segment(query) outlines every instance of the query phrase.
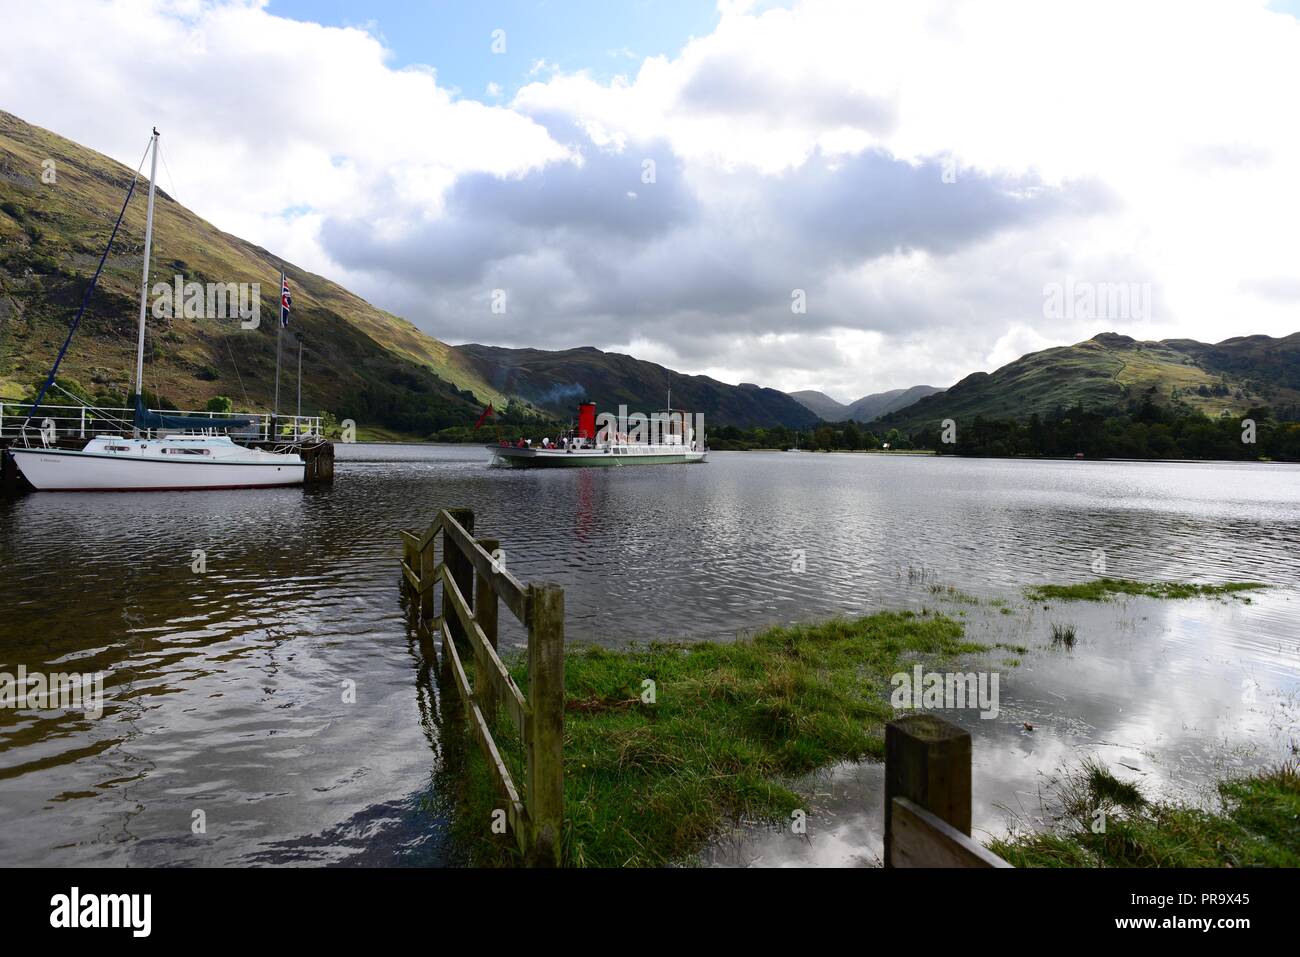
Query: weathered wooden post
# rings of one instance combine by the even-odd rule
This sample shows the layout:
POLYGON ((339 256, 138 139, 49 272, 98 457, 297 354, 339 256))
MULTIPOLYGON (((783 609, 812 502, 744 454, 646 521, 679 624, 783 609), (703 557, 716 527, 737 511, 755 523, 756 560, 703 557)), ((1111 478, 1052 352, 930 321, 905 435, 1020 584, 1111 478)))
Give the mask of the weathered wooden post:
POLYGON ((429 536, 423 548, 418 550, 418 561, 411 566, 417 572, 422 590, 419 597, 419 615, 422 620, 429 621, 434 617, 434 593, 436 585, 434 578, 436 566, 436 534, 429 536))
POLYGON ((558 866, 561 862, 563 817, 563 750, 565 697, 564 680, 564 591, 555 585, 531 585, 528 592, 530 615, 528 653, 529 688, 528 697, 531 714, 527 767, 527 802, 533 833, 530 842, 529 863, 534 866, 558 866))
MULTIPOLYGON (((401 535, 403 546, 403 566, 414 571, 418 569, 415 544, 412 539, 413 533, 403 531, 401 535)), ((409 592, 414 590, 404 572, 402 582, 403 588, 409 592)))
POLYGON ((885 816, 884 867, 895 867, 895 798, 903 798, 933 815, 969 838, 971 827, 971 738, 969 733, 949 722, 930 714, 920 713, 905 716, 887 723, 885 735, 885 816))
MULTIPOLYGON (((473 567, 468 557, 462 551, 449 529, 443 528, 444 564, 450 576, 455 583, 472 614, 474 606, 473 585, 473 567)), ((441 604, 441 615, 446 632, 450 637, 464 641, 468 638, 444 589, 441 604)), ((467 508, 445 509, 446 514, 453 519, 472 537, 474 526, 474 512, 467 508)))
MULTIPOLYGON (((498 647, 498 597, 490 577, 476 571, 474 594, 474 616, 489 644, 495 651, 498 647)), ((476 702, 486 720, 491 723, 496 715, 498 704, 495 682, 488 677, 491 666, 475 641, 476 678, 474 687, 476 702)), ((490 556, 501 547, 498 539, 478 539, 478 543, 490 556)))

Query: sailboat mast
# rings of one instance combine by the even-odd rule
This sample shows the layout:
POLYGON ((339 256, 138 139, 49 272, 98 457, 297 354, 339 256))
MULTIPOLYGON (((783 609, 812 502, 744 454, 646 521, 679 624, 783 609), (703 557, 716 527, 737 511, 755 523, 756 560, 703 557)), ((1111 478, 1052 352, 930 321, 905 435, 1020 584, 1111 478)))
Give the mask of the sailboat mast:
POLYGON ((155 187, 157 175, 159 132, 154 127, 151 143, 152 156, 147 209, 147 216, 142 274, 143 272, 139 320, 136 371, 136 394, 138 401, 143 395, 143 371, 146 319, 155 199, 155 187))
POLYGON ((273 427, 278 431, 278 426, 274 425, 278 417, 278 407, 280 392, 281 343, 285 320, 283 306, 283 298, 286 279, 285 272, 281 270, 280 299, 281 307, 278 314, 276 349, 276 363, 274 396, 272 418, 273 427))

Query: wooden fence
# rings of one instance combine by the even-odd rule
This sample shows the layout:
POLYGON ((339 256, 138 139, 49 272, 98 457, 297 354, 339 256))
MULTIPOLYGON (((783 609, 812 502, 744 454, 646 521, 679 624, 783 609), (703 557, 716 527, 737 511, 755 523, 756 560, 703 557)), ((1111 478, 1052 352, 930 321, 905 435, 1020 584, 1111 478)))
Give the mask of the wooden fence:
MULTIPOLYGON (((422 640, 442 635, 442 666, 453 676, 469 720, 503 801, 508 826, 527 862, 537 865, 560 864, 563 812, 564 645, 564 592, 554 585, 524 585, 505 569, 496 539, 474 538, 474 513, 468 509, 442 509, 424 532, 402 531, 404 581, 416 603, 417 627, 422 640), (503 604, 527 630, 528 693, 525 697, 502 662, 497 651, 499 604, 503 604), (503 708, 522 739, 526 758, 526 787, 521 795, 493 737, 492 725, 503 708), (472 649, 475 676, 472 685, 461 658, 461 647, 472 649), (443 543, 441 561, 435 560, 439 533, 443 543), (435 588, 441 585, 441 602, 435 614, 435 588)), ((886 728, 884 866, 994 868, 1012 866, 971 838, 971 739, 969 733, 933 715, 919 712, 890 722, 886 728)))
POLYGON ((482 749, 504 804, 507 822, 519 848, 530 865, 559 865, 563 816, 564 633, 564 592, 554 585, 523 585, 505 569, 496 539, 475 539, 472 509, 441 509, 430 526, 422 533, 403 531, 404 554, 402 568, 406 585, 418 602, 417 619, 421 636, 430 640, 437 631, 442 634, 442 666, 452 673, 464 704, 466 715, 482 749), (500 602, 527 628, 528 695, 522 694, 498 655, 498 611, 500 602), (502 759, 491 729, 499 709, 503 708, 522 738, 526 759, 526 786, 522 794, 502 759), (472 648, 474 667, 473 686, 461 659, 461 647, 472 648), (443 540, 442 561, 434 560, 439 531, 443 540), (434 590, 441 584, 440 610, 434 613, 434 590))
POLYGON ((1004 868, 1013 866, 971 838, 971 738, 968 732, 931 714, 917 713, 892 721, 886 727, 884 867, 1004 868))

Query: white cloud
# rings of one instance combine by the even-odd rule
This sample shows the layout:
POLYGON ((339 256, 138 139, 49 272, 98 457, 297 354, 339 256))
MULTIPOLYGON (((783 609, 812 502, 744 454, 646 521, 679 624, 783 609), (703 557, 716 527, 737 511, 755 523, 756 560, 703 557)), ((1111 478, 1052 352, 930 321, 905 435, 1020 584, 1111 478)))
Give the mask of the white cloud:
POLYGON ((260 2, 127 0, 36 5, 0 0, 8 57, 0 65, 0 106, 134 165, 150 124, 160 125, 178 197, 215 223, 332 277, 444 338, 554 347, 589 344, 632 352, 692 372, 849 396, 922 382, 939 386, 1032 349, 1112 329, 1142 338, 1285 334, 1296 330, 1294 223, 1300 220, 1300 135, 1291 101, 1300 85, 1300 23, 1256 0, 1035 2, 1031 0, 933 0, 904 4, 809 0, 783 7, 726 1, 716 31, 607 83, 542 62, 509 105, 457 99, 430 69, 393 69, 376 29, 333 29, 271 17, 260 2), (1138 322, 1064 322, 1043 316, 1042 288, 1068 279, 1149 284, 1153 315, 1138 322), (510 288, 510 315, 494 321, 484 305, 492 287, 510 288), (790 289, 808 291, 808 314, 789 313, 790 289), (643 181, 645 159, 655 159, 654 182, 643 181))

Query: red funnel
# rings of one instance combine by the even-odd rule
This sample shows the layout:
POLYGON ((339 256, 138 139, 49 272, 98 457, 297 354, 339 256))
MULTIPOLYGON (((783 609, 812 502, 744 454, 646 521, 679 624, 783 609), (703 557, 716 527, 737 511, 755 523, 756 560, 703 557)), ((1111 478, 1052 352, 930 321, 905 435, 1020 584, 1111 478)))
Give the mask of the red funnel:
POLYGON ((596 439, 596 404, 588 402, 579 405, 578 425, 576 432, 577 437, 592 440, 596 439))

